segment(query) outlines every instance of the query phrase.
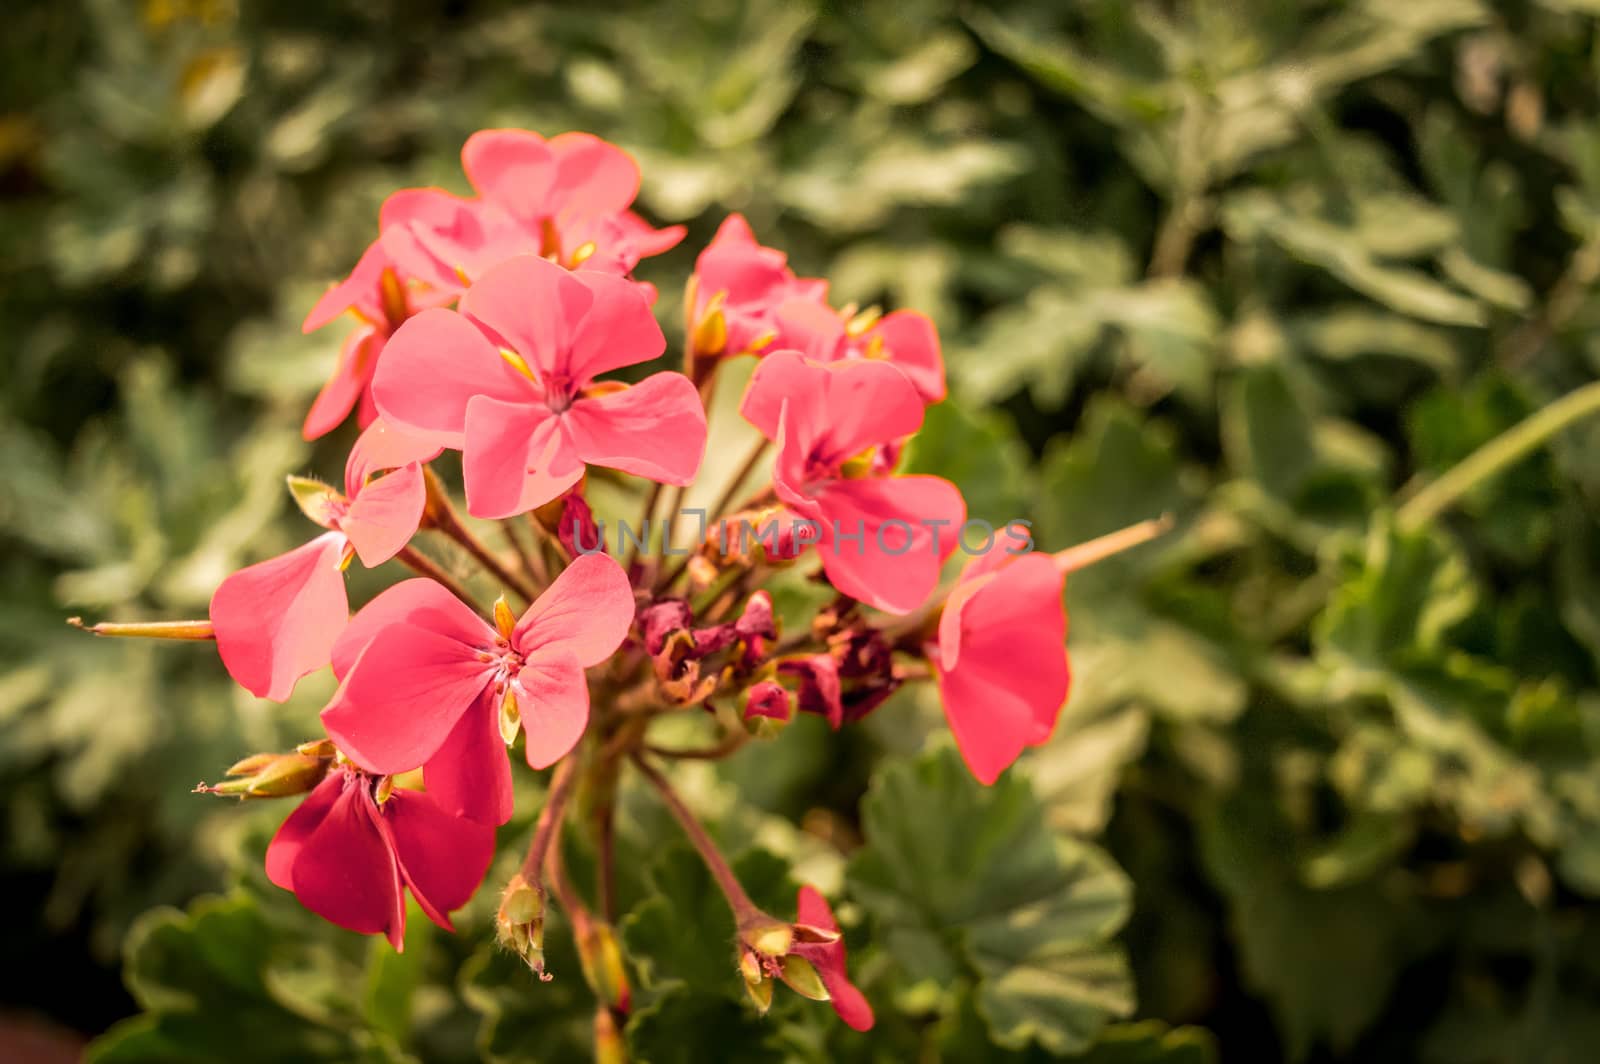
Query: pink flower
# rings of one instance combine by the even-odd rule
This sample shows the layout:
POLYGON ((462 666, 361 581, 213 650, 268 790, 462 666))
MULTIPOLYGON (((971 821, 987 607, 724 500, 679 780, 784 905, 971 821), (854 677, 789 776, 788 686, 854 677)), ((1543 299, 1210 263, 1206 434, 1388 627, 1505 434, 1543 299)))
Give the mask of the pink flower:
POLYGON ((693 384, 678 372, 659 372, 634 385, 594 381, 598 374, 658 357, 666 340, 637 288, 622 278, 586 271, 570 272, 539 258, 522 256, 501 264, 475 283, 462 299, 459 313, 434 308, 412 318, 395 334, 373 387, 385 419, 438 445, 462 450, 467 509, 478 517, 501 518, 527 511, 559 496, 582 476, 586 462, 673 484, 688 484, 697 472, 706 440, 705 413, 693 384))
POLYGON ((1054 559, 1044 554, 1009 555, 997 548, 969 563, 946 603, 928 654, 936 673, 947 719, 959 749, 976 779, 991 785, 1026 747, 1039 745, 1049 738, 1068 693, 1070 674, 1065 644, 1066 616, 1062 600, 1064 576, 1054 559))
POLYGON ((332 649, 349 615, 342 571, 353 553, 372 568, 395 556, 417 530, 426 500, 420 463, 437 455, 438 449, 393 430, 378 419, 358 439, 346 463, 345 495, 317 482, 291 478, 291 489, 306 515, 330 531, 285 554, 239 570, 225 579, 213 595, 209 611, 220 655, 231 676, 255 695, 277 701, 287 700, 299 678, 328 664, 332 649), (373 480, 373 475, 387 468, 395 471, 373 480))
POLYGON ((822 363, 856 359, 886 360, 905 372, 926 404, 943 401, 946 391, 940 343, 934 325, 926 315, 910 310, 893 311, 860 330, 818 300, 792 299, 777 307, 775 316, 785 344, 822 363))
POLYGON ((374 773, 392 774, 422 766, 427 787, 445 811, 484 822, 503 823, 511 816, 511 778, 503 748, 525 731, 527 761, 534 769, 549 766, 570 751, 584 732, 590 709, 584 670, 607 659, 625 639, 635 611, 632 590, 620 566, 606 554, 578 556, 518 620, 499 608, 493 626, 433 581, 415 578, 389 588, 353 617, 333 650, 333 666, 343 683, 322 716, 329 735, 350 758, 374 773))
POLYGON ((691 319, 697 327, 712 314, 721 313, 726 336, 721 350, 704 353, 738 355, 770 348, 800 346, 785 342, 777 316, 777 307, 790 300, 812 301, 820 305, 826 296, 827 281, 798 278, 788 266, 784 252, 758 244, 745 218, 733 213, 724 220, 714 238, 697 259, 694 277, 695 304, 691 319))
MULTIPOLYGON (((846 963, 846 949, 842 937, 826 942, 810 941, 814 936, 796 935, 790 952, 809 962, 816 971, 829 995, 830 1003, 837 1014, 847 1025, 858 1031, 866 1031, 874 1025, 875 1019, 872 1008, 862 993, 850 980, 846 963)), ((827 902, 821 894, 808 884, 799 888, 797 903, 797 923, 837 934, 839 927, 827 902)))
POLYGON ((591 134, 576 132, 560 134, 547 140, 529 130, 500 129, 475 132, 462 148, 462 167, 478 195, 542 235, 545 244, 540 253, 562 264, 599 266, 588 261, 597 255, 626 265, 614 272, 625 273, 642 257, 658 254, 678 244, 686 232, 681 225, 656 231, 629 209, 639 190, 640 174, 637 163, 625 151, 591 134))
MULTIPOLYGON (((345 338, 334 373, 316 397, 303 425, 303 436, 309 440, 327 434, 358 407, 358 424, 364 428, 377 416, 369 388, 388 336, 415 310, 448 302, 460 291, 455 276, 441 273, 427 259, 422 263, 440 285, 424 286, 417 262, 402 260, 389 253, 381 236, 368 247, 349 276, 326 292, 309 313, 301 328, 306 334, 321 328, 349 311, 361 324, 345 338)), ((380 211, 380 230, 412 223, 441 224, 452 215, 448 201, 455 199, 440 190, 404 190, 388 197, 380 211)))
POLYGON ((380 803, 374 792, 379 779, 349 766, 334 769, 284 822, 266 850, 266 871, 273 884, 294 892, 303 906, 345 929, 368 934, 385 933, 396 950, 402 950, 405 926, 405 891, 408 887, 427 917, 446 930, 454 930, 446 914, 466 903, 482 881, 494 854, 494 828, 444 814, 429 794, 395 789, 380 803))
POLYGON ((913 610, 934 590, 942 562, 955 549, 966 508, 958 490, 947 481, 931 476, 892 476, 876 458, 921 427, 924 403, 906 375, 884 361, 856 360, 823 364, 786 350, 764 358, 753 377, 740 410, 778 448, 773 481, 777 495, 799 518, 815 523, 824 572, 835 588, 873 607, 898 614, 913 610))
POLYGON ((495 204, 458 197, 438 189, 411 189, 390 198, 406 195, 407 217, 383 227, 380 241, 388 257, 436 291, 448 294, 451 300, 494 267, 516 255, 541 254, 541 236, 495 204))

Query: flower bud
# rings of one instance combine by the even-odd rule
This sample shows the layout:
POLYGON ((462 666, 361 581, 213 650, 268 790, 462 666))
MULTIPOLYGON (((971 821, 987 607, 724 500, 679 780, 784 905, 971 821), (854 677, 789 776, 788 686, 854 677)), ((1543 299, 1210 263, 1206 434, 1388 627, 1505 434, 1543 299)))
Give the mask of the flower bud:
POLYGON ((594 1024, 594 1058, 597 1064, 627 1064, 628 1059, 624 1040, 617 1024, 616 1018, 608 1007, 596 1008, 594 1024))
POLYGON ((690 345, 695 358, 711 358, 722 354, 727 344, 727 321, 722 307, 726 297, 726 292, 719 292, 709 300, 690 336, 690 345))
POLYGON ((200 785, 195 789, 199 792, 238 797, 242 799, 284 797, 308 792, 323 780, 332 759, 297 753, 287 754, 256 754, 235 763, 228 771, 230 778, 215 786, 200 785))
POLYGON ((543 982, 551 978, 544 969, 543 932, 544 908, 542 894, 518 873, 507 883, 496 917, 496 936, 499 943, 505 948, 521 957, 543 982))
POLYGON ((621 952, 613 929, 609 923, 595 922, 583 929, 578 939, 581 966, 586 980, 598 999, 607 1006, 626 1011, 629 1003, 629 986, 621 952))
POLYGON ((793 716, 788 691, 775 681, 762 681, 753 685, 747 690, 743 717, 747 730, 752 734, 762 738, 775 737, 793 716))

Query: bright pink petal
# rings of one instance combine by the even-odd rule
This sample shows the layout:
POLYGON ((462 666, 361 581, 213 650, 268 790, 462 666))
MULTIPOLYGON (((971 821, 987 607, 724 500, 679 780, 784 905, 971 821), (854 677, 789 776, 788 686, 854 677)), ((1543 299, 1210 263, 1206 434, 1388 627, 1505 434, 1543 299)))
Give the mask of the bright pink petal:
POLYGON ((826 426, 813 443, 813 460, 823 464, 836 464, 849 459, 868 447, 896 441, 915 433, 922 427, 924 403, 909 379, 892 365, 877 361, 850 361, 818 367, 815 371, 827 374, 826 409, 826 426))
POLYGON ((525 737, 525 751, 528 764, 536 770, 548 767, 571 751, 582 736, 589 718, 589 695, 583 668, 570 653, 542 651, 526 662, 513 683, 517 695, 525 737))
POLYGON ((975 777, 985 785, 991 785, 1034 739, 1037 726, 1034 715, 1025 701, 1003 686, 996 686, 960 667, 948 673, 936 666, 936 672, 946 717, 960 753, 975 777))
POLYGON ((884 356, 907 375, 925 402, 934 403, 942 401, 946 394, 944 365, 937 331, 931 319, 917 311, 902 310, 889 313, 861 338, 861 343, 869 345, 875 339, 881 339, 884 356))
POLYGON ((294 893, 305 907, 342 927, 361 933, 386 933, 397 950, 403 947, 405 911, 403 885, 396 859, 381 834, 370 810, 371 798, 361 792, 370 783, 359 776, 349 781, 321 824, 305 841, 293 865, 294 893))
POLYGON ((1033 553, 1017 557, 990 576, 958 584, 942 614, 939 632, 939 667, 958 676, 964 688, 985 687, 1018 697, 1030 709, 1035 725, 1028 741, 1032 745, 1048 738, 1068 693, 1070 674, 1065 646, 1066 620, 1062 600, 1063 580, 1048 555, 1033 553))
POLYGON ((348 416, 365 394, 386 339, 381 331, 370 325, 364 325, 352 331, 343 341, 334 373, 324 385, 311 405, 302 428, 303 437, 308 440, 317 439, 338 427, 348 416))
POLYGON ((584 386, 602 373, 659 357, 666 348, 665 338, 637 284, 622 277, 582 270, 571 275, 592 293, 592 302, 571 337, 565 372, 577 386, 584 386))
POLYGON ((441 927, 452 929, 446 913, 464 906, 480 886, 494 855, 495 832, 493 825, 476 823, 449 815, 438 807, 430 794, 395 790, 381 809, 393 836, 400 871, 425 913, 441 927))
POLYGON ((777 440, 780 429, 780 416, 786 403, 790 409, 796 434, 787 439, 786 444, 803 454, 809 450, 812 439, 823 432, 827 423, 826 402, 829 381, 820 365, 808 360, 796 351, 775 351, 761 360, 747 387, 740 409, 741 415, 770 440, 777 440))
POLYGON ((495 638, 494 630, 468 606, 435 581, 427 578, 414 578, 397 583, 381 593, 354 615, 341 633, 332 650, 332 663, 335 675, 343 681, 363 650, 382 629, 393 625, 405 624, 432 630, 469 646, 490 646, 495 638))
POLYGON ((438 187, 423 187, 397 190, 389 195, 380 208, 379 224, 380 232, 394 226, 415 223, 430 227, 448 225, 467 201, 438 187))
POLYGON ((489 686, 459 720, 445 742, 423 767, 425 786, 444 812, 483 824, 498 825, 509 821, 514 811, 513 781, 505 744, 498 727, 499 699, 489 686))
POLYGON ((826 363, 836 360, 847 341, 845 323, 839 314, 821 302, 811 299, 797 298, 783 302, 775 312, 786 343, 809 358, 826 363))
POLYGON ((497 203, 518 216, 531 219, 551 213, 548 207, 551 187, 557 177, 557 162, 549 144, 541 136, 528 131, 509 129, 480 130, 468 138, 461 152, 462 165, 470 183, 480 196, 497 203))
POLYGON ((334 644, 348 619, 348 606, 340 563, 346 537, 331 531, 288 553, 243 569, 227 577, 212 596, 209 610, 220 655, 231 676, 254 695, 281 702, 288 698, 299 678, 328 664, 334 644))
POLYGON ((667 251, 679 244, 688 233, 684 225, 674 225, 656 229, 634 212, 626 211, 615 217, 625 238, 632 246, 639 257, 650 257, 667 251))
POLYGON ((557 179, 549 194, 558 211, 580 217, 618 215, 629 207, 637 194, 640 181, 639 167, 630 155, 616 146, 587 133, 571 132, 552 137, 548 144, 557 161, 557 179))
POLYGON ((694 479, 704 454, 707 430, 704 406, 693 383, 681 373, 669 371, 655 374, 632 386, 607 394, 577 399, 565 414, 577 455, 585 462, 621 470, 664 483, 686 485, 694 479))
POLYGON ((394 774, 420 767, 440 749, 463 714, 474 704, 493 676, 493 665, 479 660, 476 647, 428 629, 404 624, 382 628, 361 653, 321 717, 328 734, 353 761, 373 773, 394 774))
POLYGON ((266 872, 270 881, 284 889, 293 891, 292 869, 305 842, 323 821, 342 792, 345 775, 343 771, 333 771, 312 790, 300 804, 284 821, 268 845, 265 861, 266 872))
POLYGON ((625 571, 611 556, 597 553, 577 556, 520 617, 512 634, 513 645, 525 655, 547 652, 571 654, 582 667, 591 667, 609 658, 625 639, 635 615, 635 598, 625 571))
POLYGON ((512 404, 481 395, 470 401, 463 450, 464 485, 469 514, 486 519, 500 519, 531 510, 561 495, 581 478, 584 466, 570 440, 567 425, 543 406, 522 403, 512 404))
POLYGON ((829 480, 814 495, 825 519, 820 550, 825 574, 837 589, 887 613, 907 613, 921 605, 936 586, 943 558, 955 549, 955 535, 965 520, 965 506, 955 485, 934 476, 829 480), (940 528, 938 550, 934 549, 934 527, 940 528))
MULTIPOLYGON (((866 1031, 874 1025, 875 1016, 865 997, 850 980, 847 967, 846 950, 842 940, 826 945, 807 945, 798 951, 813 965, 829 994, 831 1007, 847 1025, 858 1031, 866 1031)), ((797 922, 837 932, 839 928, 825 899, 812 886, 804 885, 799 890, 797 905, 797 922)))
POLYGON ((527 402, 534 396, 529 381, 503 359, 488 338, 460 314, 435 307, 408 319, 390 339, 373 382, 373 394, 385 421, 431 444, 459 449, 465 440, 467 403, 475 396, 486 395, 509 402, 527 402))
POLYGON ((312 308, 302 326, 302 332, 310 333, 329 323, 348 310, 354 309, 372 325, 384 321, 379 280, 383 270, 392 266, 379 241, 374 241, 365 251, 349 276, 329 289, 312 308))
POLYGON ((344 517, 340 519, 339 528, 347 537, 365 566, 372 568, 392 558, 407 544, 418 528, 426 502, 426 491, 420 466, 413 463, 367 483, 351 501, 344 517))
POLYGON ((522 357, 546 389, 562 386, 575 379, 568 363, 568 351, 581 322, 596 300, 590 287, 564 268, 537 256, 521 255, 500 263, 477 280, 460 301, 461 313, 479 324, 487 334, 522 357))
POLYGON ((353 446, 345 467, 345 495, 351 498, 357 497, 368 476, 384 470, 399 469, 414 462, 425 463, 438 456, 442 449, 421 438, 389 424, 380 418, 368 425, 353 446))

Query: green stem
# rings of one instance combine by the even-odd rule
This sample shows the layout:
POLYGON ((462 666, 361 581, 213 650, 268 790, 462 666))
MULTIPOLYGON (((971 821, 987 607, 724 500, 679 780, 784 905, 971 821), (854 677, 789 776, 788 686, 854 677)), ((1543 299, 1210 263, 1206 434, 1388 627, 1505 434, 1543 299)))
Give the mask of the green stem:
POLYGON ((1403 503, 1397 511, 1397 524, 1404 531, 1417 531, 1454 505, 1477 485, 1497 475, 1531 454, 1556 434, 1582 418, 1600 411, 1600 380, 1574 390, 1543 408, 1488 442, 1403 503))

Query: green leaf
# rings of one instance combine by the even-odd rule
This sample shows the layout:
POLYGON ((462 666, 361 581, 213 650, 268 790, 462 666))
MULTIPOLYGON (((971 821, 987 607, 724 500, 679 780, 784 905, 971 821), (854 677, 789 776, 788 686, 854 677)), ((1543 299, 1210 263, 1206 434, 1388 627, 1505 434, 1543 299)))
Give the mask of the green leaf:
POLYGON ((1029 455, 1007 417, 988 411, 974 413, 952 399, 928 408, 921 431, 910 440, 901 468, 906 474, 931 474, 949 479, 963 491, 969 518, 981 518, 998 527, 1026 513, 1035 493, 1029 455))
POLYGON ((131 929, 127 945, 127 984, 146 1013, 117 1025, 91 1047, 88 1059, 99 1064, 131 1062, 328 1060, 397 1061, 407 1059, 387 1033, 361 1024, 355 1003, 343 992, 355 971, 329 951, 295 938, 267 920, 252 897, 238 891, 230 896, 201 899, 186 913, 168 909, 150 911, 131 929))
POLYGON ((772 1054, 769 1045, 775 1034, 771 1025, 755 1014, 752 1008, 722 996, 698 995, 680 988, 633 1012, 625 1030, 629 1052, 638 1064, 739 1064, 766 1059, 772 1054))
POLYGON ((996 1042, 1016 1049, 1033 1040, 1054 1052, 1081 1052, 1108 1020, 1132 1011, 1132 989, 1123 955, 1109 940, 1128 915, 1129 885, 1113 863, 1095 847, 1053 835, 1026 781, 1013 771, 989 789, 975 782, 954 750, 944 747, 913 761, 890 762, 876 776, 862 807, 866 845, 853 856, 846 874, 851 892, 869 913, 884 946, 913 980, 943 984, 962 976, 976 979, 979 1007, 996 1042))

